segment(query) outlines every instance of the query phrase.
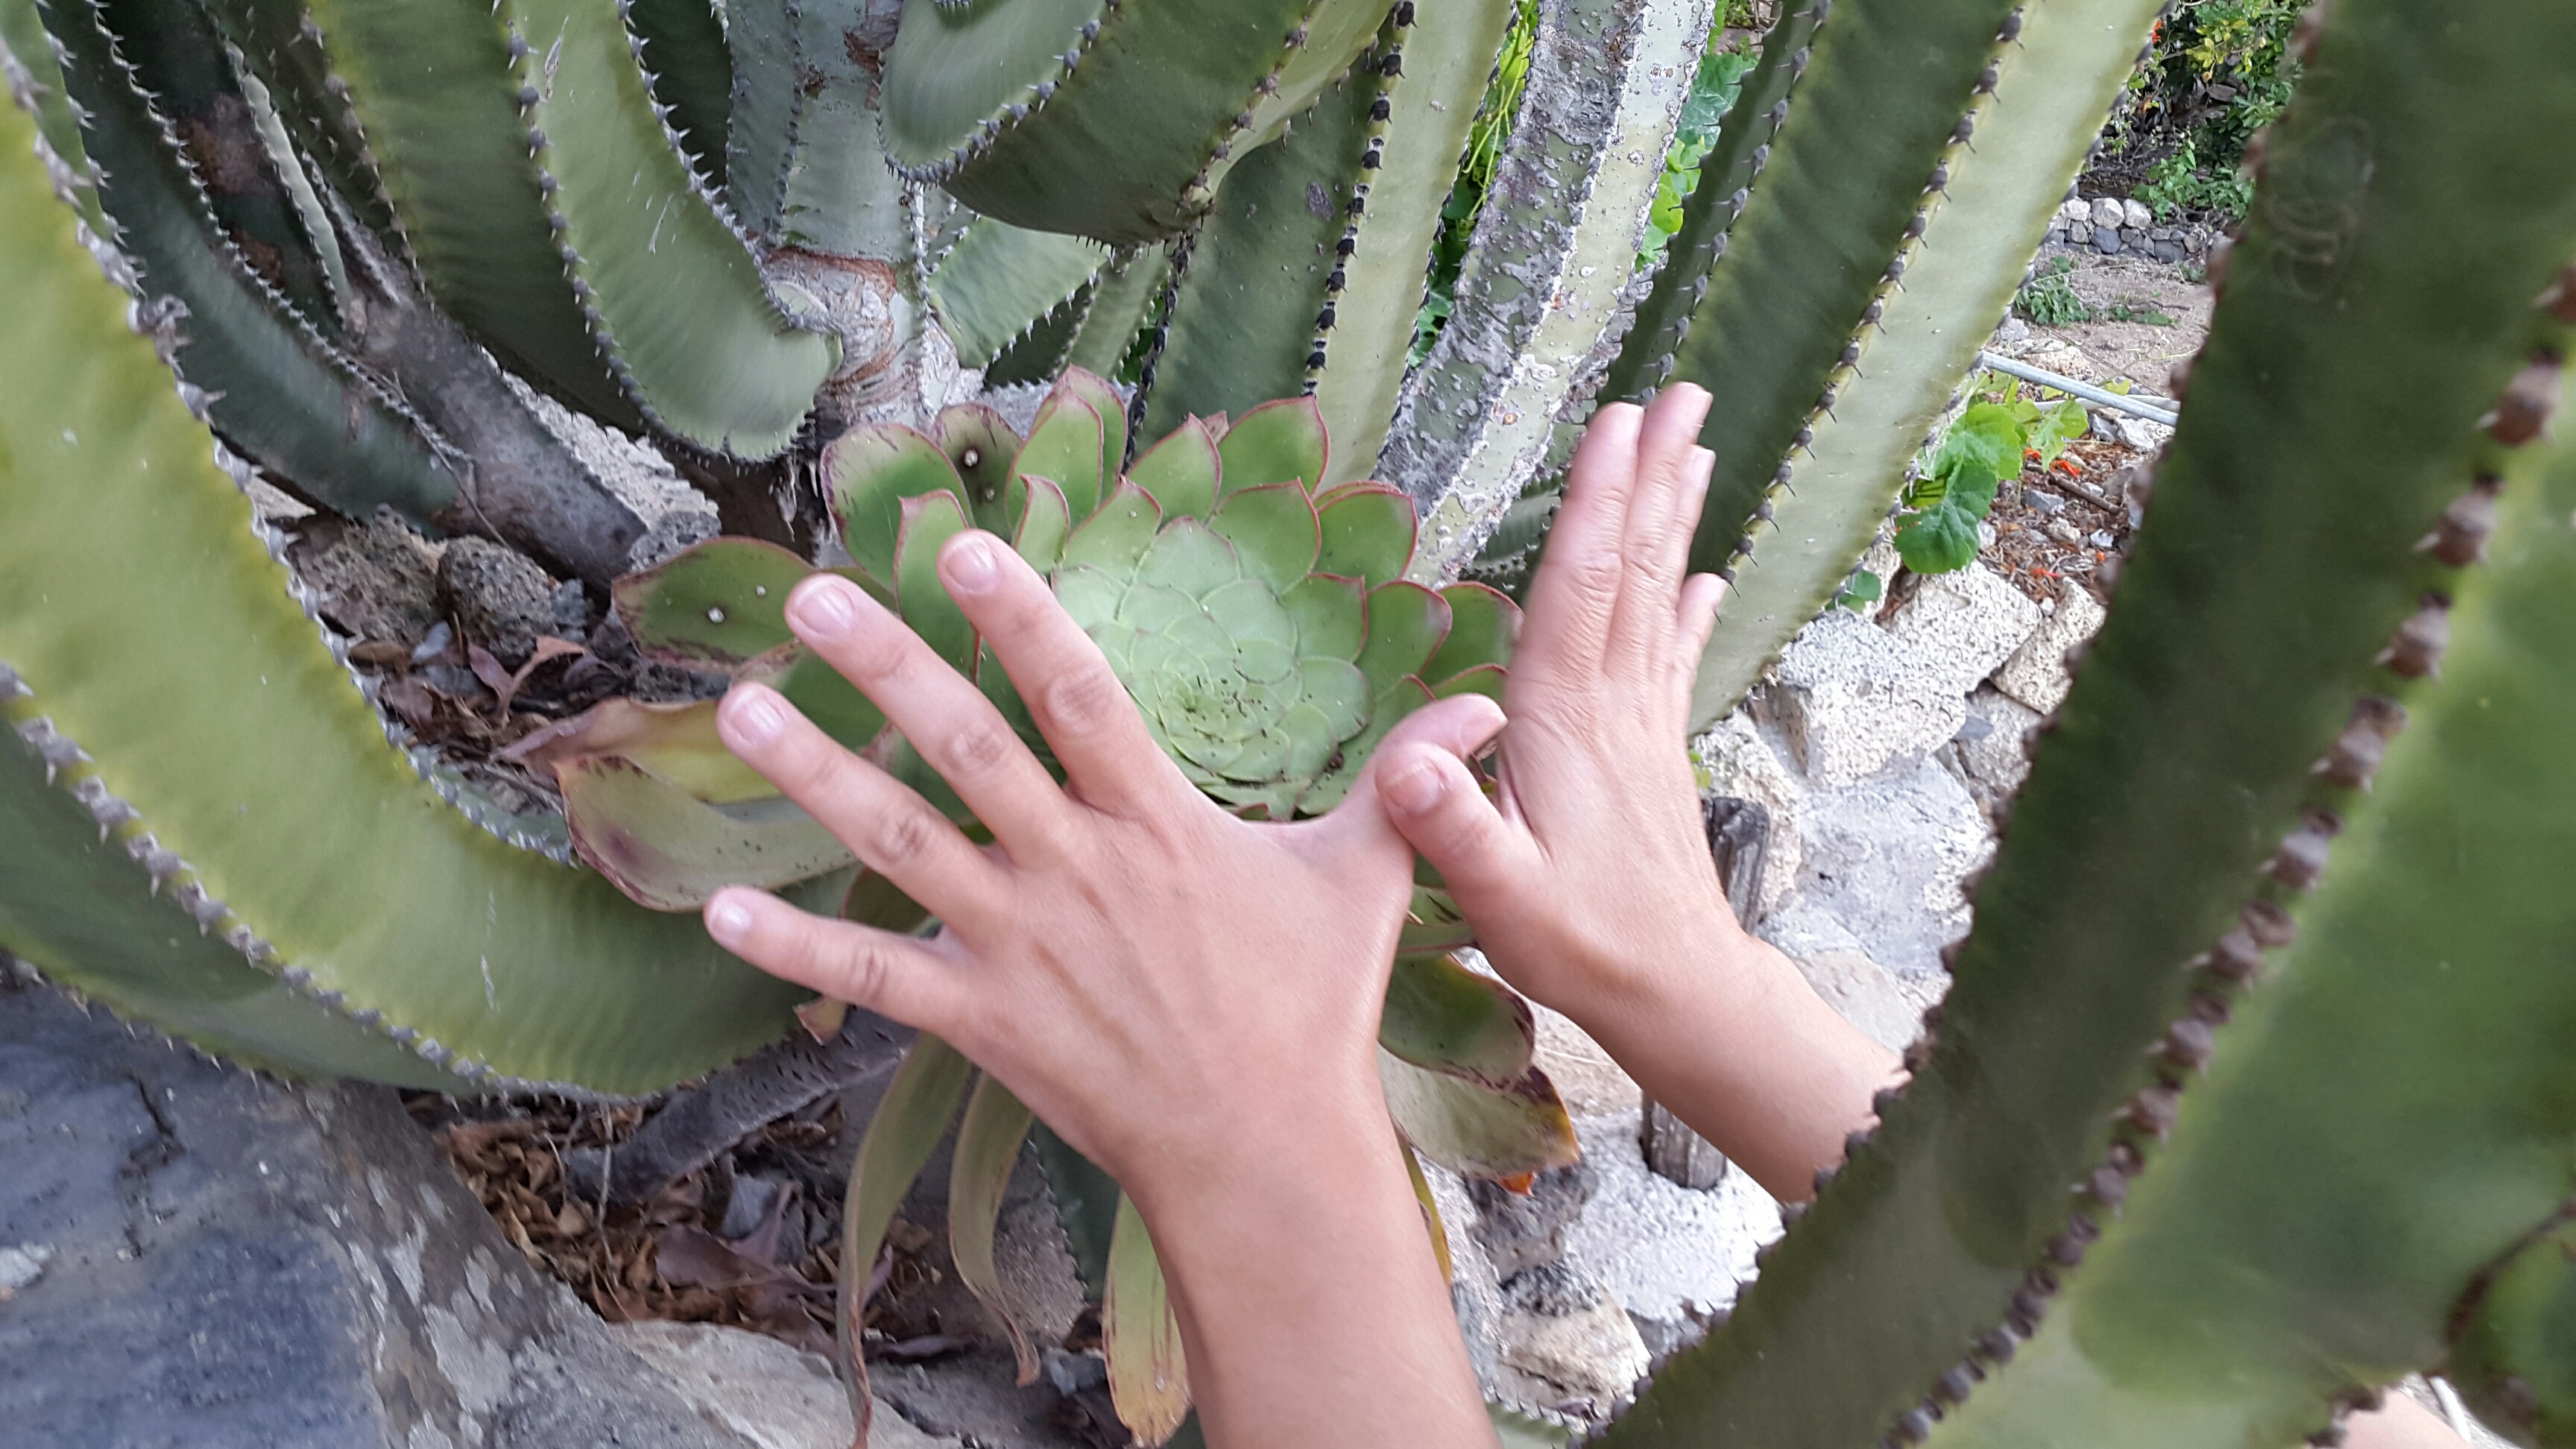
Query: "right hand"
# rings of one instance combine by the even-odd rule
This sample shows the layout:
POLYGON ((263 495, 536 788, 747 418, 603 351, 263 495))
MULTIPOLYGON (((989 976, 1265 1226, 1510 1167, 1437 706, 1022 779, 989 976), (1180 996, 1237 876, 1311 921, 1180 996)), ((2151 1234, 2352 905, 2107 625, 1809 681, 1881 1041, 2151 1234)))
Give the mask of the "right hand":
POLYGON ((1381 749, 1379 782, 1391 819, 1447 882, 1494 967, 1519 989, 1585 1023, 1649 985, 1640 979, 1743 935, 1713 869, 1685 738, 1693 681, 1724 587, 1714 576, 1684 574, 1714 457, 1695 443, 1710 395, 1687 383, 1668 389, 1645 411, 1627 403, 1605 407, 1587 430, 1530 593, 1525 626, 1509 667, 1498 791, 1490 804, 1452 753, 1408 746, 1381 749))

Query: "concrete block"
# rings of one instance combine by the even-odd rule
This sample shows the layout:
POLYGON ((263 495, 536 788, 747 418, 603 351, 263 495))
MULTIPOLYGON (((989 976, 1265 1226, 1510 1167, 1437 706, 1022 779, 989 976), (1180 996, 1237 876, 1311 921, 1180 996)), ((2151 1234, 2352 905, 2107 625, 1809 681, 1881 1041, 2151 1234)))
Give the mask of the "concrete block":
POLYGON ((1966 719, 1962 692, 1905 641, 1845 610, 1830 610, 1793 640, 1776 670, 1769 703, 1811 784, 1840 785, 1867 779, 1909 759, 1919 759, 1946 742, 1966 719))
POLYGON ((1885 626, 1890 634, 1914 648, 1941 689, 1964 695, 2011 657, 2042 623, 2037 603, 1982 563, 1971 563, 1965 570, 1923 577, 1909 600, 1888 615, 1885 626))
POLYGON ((2069 586, 2062 593, 2055 611, 1993 675, 1993 683, 2005 694, 2043 715, 2055 712, 2071 688, 2072 676, 2065 663, 2065 654, 2073 645, 2090 640, 2102 625, 2106 613, 2086 589, 2069 586))

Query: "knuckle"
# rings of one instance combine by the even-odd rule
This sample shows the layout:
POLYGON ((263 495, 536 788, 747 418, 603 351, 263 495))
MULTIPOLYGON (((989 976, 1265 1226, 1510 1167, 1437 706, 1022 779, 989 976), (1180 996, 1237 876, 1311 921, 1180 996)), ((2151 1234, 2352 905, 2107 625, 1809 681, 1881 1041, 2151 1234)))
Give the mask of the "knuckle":
POLYGON ((923 859, 933 847, 940 826, 922 807, 915 806, 893 810, 882 820, 876 843, 880 860, 887 867, 896 867, 923 859))
POLYGON ((1016 736, 998 720, 979 717, 964 724, 951 736, 944 747, 948 774, 957 775, 987 775, 997 770, 1007 761, 1018 744, 1016 736))
POLYGON ((1050 682, 1044 693, 1044 704, 1050 724, 1078 732, 1091 732, 1104 728, 1115 720, 1117 711, 1130 707, 1123 687, 1105 667, 1083 667, 1069 671, 1050 682))

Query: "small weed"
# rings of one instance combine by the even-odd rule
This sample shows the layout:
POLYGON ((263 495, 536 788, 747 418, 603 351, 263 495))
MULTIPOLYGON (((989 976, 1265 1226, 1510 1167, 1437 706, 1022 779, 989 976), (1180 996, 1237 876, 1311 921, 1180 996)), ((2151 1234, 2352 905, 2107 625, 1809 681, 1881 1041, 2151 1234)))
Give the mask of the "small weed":
POLYGON ((2094 309, 2073 291, 2067 277, 2073 269, 2073 259, 2059 256, 2024 282, 2014 300, 2013 310, 2033 324, 2046 327, 2063 327, 2096 319, 2094 309))
POLYGON ((2117 304, 2108 309, 2107 316, 2111 321, 2139 323, 2155 326, 2170 327, 2177 325, 2176 319, 2168 314, 2150 307, 2139 307, 2126 304, 2117 304))

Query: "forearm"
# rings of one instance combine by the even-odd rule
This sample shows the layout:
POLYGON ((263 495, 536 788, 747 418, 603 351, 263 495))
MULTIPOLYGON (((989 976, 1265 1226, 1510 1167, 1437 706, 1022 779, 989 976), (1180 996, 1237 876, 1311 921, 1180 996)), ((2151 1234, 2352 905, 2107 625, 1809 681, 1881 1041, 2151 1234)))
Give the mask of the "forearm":
POLYGON ((1848 1023, 1817 995, 1791 961, 1768 944, 1728 928, 1691 957, 1599 973, 1623 985, 1573 1015, 1653 1098, 1743 1167, 1775 1197, 1785 1202, 1810 1198, 1816 1171, 1842 1161, 1846 1135, 1874 1120, 1872 1097, 1902 1076, 1897 1057, 1848 1023))
MULTIPOLYGON (((1225 1174, 1167 1187, 1140 1199, 1181 1318, 1191 1389, 1210 1443, 1222 1449, 1297 1449, 1328 1443, 1401 1444, 1410 1449, 1492 1449, 1494 1441, 1441 1275, 1391 1129, 1380 1107, 1374 1122, 1279 1146, 1225 1174)), ((1277 1145, 1276 1133, 1242 1139, 1277 1145)))

